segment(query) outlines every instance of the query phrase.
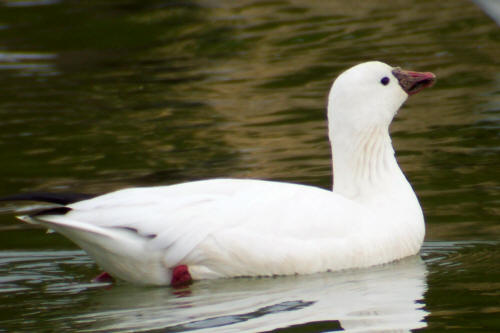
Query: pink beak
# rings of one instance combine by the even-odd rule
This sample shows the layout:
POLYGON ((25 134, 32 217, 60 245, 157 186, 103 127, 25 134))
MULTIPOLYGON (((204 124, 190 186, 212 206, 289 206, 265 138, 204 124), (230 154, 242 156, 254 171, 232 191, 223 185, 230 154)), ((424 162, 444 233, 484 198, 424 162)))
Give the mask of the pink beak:
POLYGON ((402 88, 408 95, 412 95, 417 93, 423 89, 431 86, 436 82, 436 77, 433 73, 429 72, 417 72, 404 70, 398 67, 393 69, 392 74, 398 79, 399 83, 402 88))

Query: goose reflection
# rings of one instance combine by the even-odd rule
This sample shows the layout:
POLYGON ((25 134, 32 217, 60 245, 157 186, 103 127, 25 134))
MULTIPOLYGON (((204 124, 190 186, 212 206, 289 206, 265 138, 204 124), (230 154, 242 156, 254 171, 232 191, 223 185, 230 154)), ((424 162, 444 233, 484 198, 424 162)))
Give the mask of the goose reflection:
POLYGON ((325 331, 343 330, 352 332, 385 331, 407 331, 426 326, 423 296, 427 286, 426 279, 427 269, 420 257, 411 257, 398 262, 382 266, 349 271, 310 275, 255 279, 227 279, 211 281, 201 281, 183 289, 159 288, 140 288, 127 285, 117 285, 108 290, 101 290, 88 300, 94 305, 87 313, 78 315, 74 321, 93 331, 135 331, 154 330, 160 332, 194 331, 241 332, 260 332, 292 327, 325 331))

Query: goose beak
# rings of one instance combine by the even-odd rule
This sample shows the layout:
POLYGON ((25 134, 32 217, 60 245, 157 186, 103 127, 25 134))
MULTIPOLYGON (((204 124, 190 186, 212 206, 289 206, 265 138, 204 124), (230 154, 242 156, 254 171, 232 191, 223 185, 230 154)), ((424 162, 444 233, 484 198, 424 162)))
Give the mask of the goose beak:
POLYGON ((400 85, 405 92, 409 95, 415 94, 419 92, 425 88, 432 86, 436 81, 436 77, 433 73, 429 72, 417 72, 404 70, 397 67, 393 69, 392 73, 398 80, 400 85))

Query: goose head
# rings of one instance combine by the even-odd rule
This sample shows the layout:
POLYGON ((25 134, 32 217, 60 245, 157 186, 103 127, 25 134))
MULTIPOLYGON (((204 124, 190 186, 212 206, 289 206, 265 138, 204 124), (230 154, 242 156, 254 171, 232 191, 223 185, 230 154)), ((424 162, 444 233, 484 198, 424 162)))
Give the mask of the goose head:
MULTIPOLYGON (((334 190, 352 199, 368 201, 374 201, 382 193, 404 197, 401 193, 407 193, 409 197, 414 197, 413 192, 397 163, 389 134, 389 126, 396 113, 408 97, 433 84, 435 80, 434 74, 427 72, 423 73, 408 71, 376 61, 372 61, 357 65, 340 74, 333 84, 329 96, 328 107, 329 135, 332 148, 334 184, 334 190)), ((421 209, 416 199, 410 199, 415 201, 415 210, 421 209)))
POLYGON ((435 75, 429 72, 422 73, 403 70, 397 67, 393 67, 378 61, 370 61, 352 67, 338 76, 331 88, 328 103, 328 115, 331 127, 335 127, 335 131, 343 132, 343 129, 349 129, 358 132, 373 128, 387 128, 398 110, 408 97, 433 84, 435 80, 435 75))

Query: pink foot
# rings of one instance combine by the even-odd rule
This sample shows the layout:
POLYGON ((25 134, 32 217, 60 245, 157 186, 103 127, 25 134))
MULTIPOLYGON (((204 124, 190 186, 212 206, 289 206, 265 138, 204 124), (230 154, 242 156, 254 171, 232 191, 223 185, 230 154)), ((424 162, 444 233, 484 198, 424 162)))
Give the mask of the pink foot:
POLYGON ((97 276, 93 279, 92 278, 92 282, 100 282, 98 283, 113 282, 114 280, 114 279, 110 274, 106 272, 103 272, 97 276))
POLYGON ((187 265, 180 265, 175 267, 174 268, 172 274, 171 285, 174 287, 184 286, 189 284, 192 280, 192 278, 189 272, 187 265))

